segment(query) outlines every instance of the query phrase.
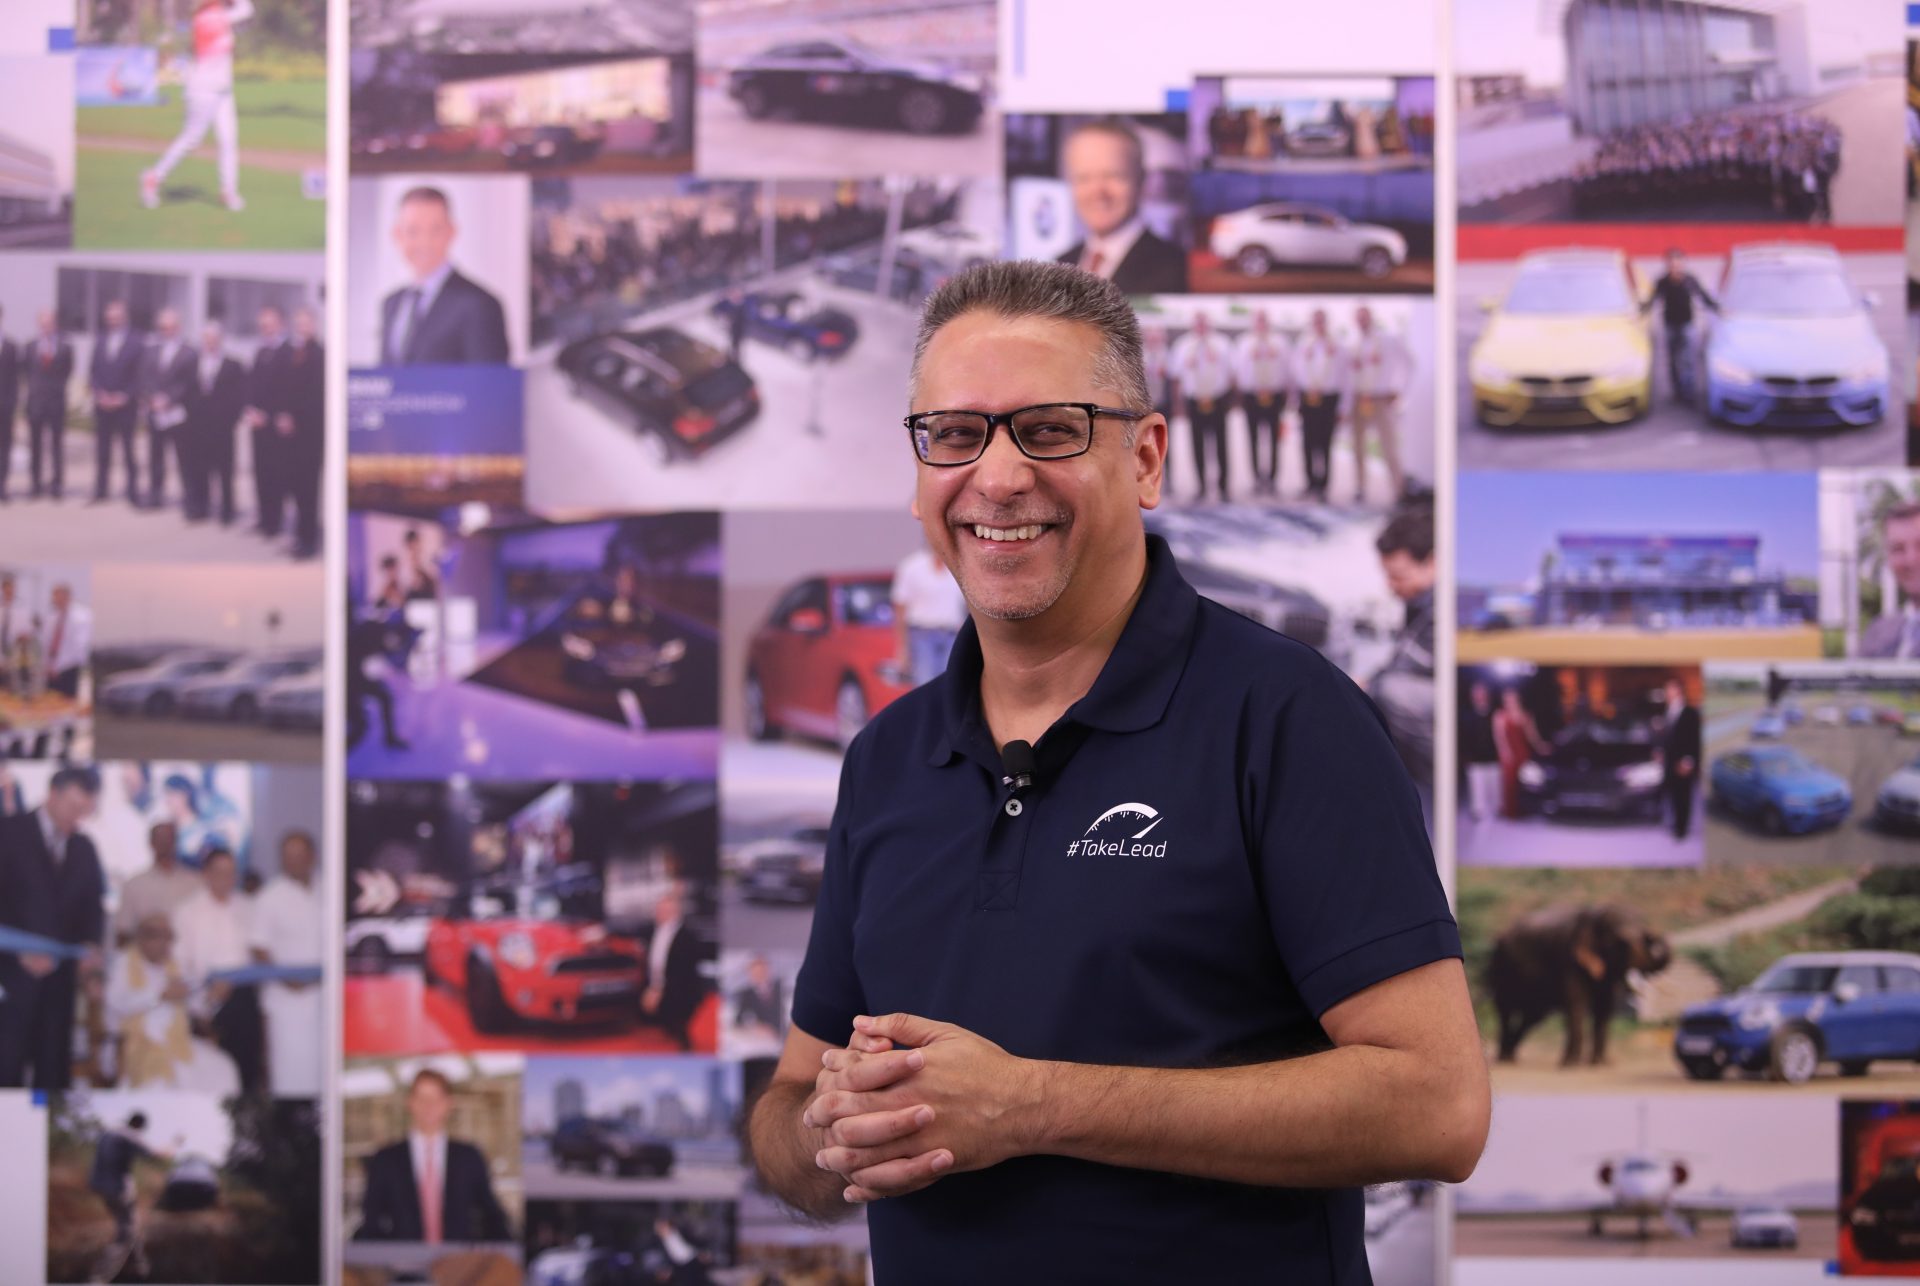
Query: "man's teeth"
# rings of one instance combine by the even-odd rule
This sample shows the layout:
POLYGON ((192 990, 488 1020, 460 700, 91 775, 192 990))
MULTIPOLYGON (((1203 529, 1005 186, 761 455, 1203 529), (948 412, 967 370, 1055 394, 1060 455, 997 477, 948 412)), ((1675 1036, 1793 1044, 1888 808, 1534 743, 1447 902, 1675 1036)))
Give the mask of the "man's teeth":
POLYGON ((1038 538, 1046 529, 1044 525, 1031 525, 1013 528, 994 528, 976 524, 972 529, 979 538, 998 541, 1014 541, 1038 538))

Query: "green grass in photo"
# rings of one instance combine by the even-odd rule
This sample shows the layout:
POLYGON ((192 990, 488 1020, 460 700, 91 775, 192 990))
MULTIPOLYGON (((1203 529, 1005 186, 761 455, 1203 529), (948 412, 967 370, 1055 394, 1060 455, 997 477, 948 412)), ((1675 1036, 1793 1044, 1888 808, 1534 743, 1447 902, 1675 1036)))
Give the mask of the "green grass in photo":
MULTIPOLYGON (((314 166, 324 165, 326 120, 324 80, 317 79, 285 82, 238 81, 234 88, 241 150, 308 153, 314 166)), ((75 114, 79 145, 84 148, 91 139, 143 140, 155 144, 155 156, 171 143, 186 122, 182 91, 178 86, 165 89, 158 106, 80 107, 75 114)), ((204 146, 212 146, 211 130, 204 146)))
POLYGON ((223 206, 216 161, 202 150, 184 159, 162 185, 160 207, 149 211, 141 204, 140 175, 160 154, 87 148, 83 143, 77 157, 73 244, 78 249, 317 250, 324 249, 325 203, 303 196, 301 175, 293 171, 241 164, 240 191, 247 208, 232 213, 223 206))

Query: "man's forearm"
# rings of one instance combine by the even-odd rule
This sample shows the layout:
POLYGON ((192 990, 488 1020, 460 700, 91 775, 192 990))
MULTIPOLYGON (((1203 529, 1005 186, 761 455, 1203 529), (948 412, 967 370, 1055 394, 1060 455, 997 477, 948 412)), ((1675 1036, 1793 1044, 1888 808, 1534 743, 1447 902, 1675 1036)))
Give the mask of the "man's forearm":
POLYGON ((1021 1126, 1027 1152, 1070 1156, 1108 1164, 1269 1186, 1336 1187, 1418 1177, 1458 1182, 1470 1172, 1484 1140, 1486 1105, 1483 1075, 1438 1070, 1421 1054, 1375 1046, 1351 1045, 1285 1061, 1227 1068, 1158 1069, 1043 1062, 1033 1063, 1035 1091, 1021 1126))
POLYGON ((814 1093, 813 1087, 793 1080, 774 1081, 756 1103, 750 1122, 750 1138, 757 1169, 768 1186, 790 1206, 819 1220, 843 1218, 853 1210, 843 1197, 847 1182, 838 1174, 820 1169, 814 1159, 821 1142, 809 1139, 800 1119, 814 1093))

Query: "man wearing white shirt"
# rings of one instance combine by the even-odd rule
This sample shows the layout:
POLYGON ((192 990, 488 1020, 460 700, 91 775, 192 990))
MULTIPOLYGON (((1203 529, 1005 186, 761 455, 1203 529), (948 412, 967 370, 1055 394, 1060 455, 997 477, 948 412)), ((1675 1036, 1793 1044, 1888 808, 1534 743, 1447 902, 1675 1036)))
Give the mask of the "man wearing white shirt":
POLYGON ((1330 334, 1325 309, 1314 309, 1308 332, 1295 347, 1293 357, 1294 386, 1298 390, 1306 484, 1305 497, 1327 501, 1330 472, 1331 445, 1340 414, 1342 397, 1349 383, 1350 365, 1346 353, 1330 334))
POLYGON ((1357 336, 1351 351, 1353 394, 1351 419, 1356 483, 1355 503, 1365 503, 1367 440, 1370 434, 1376 439, 1389 474, 1391 489, 1389 501, 1398 500, 1404 486, 1397 436, 1399 401, 1413 378, 1413 358, 1401 337, 1377 329, 1370 308, 1362 304, 1356 311, 1357 336))
POLYGON ((229 1058, 211 1044, 193 1036, 187 1003, 192 993, 172 952, 176 936, 167 915, 155 912, 137 921, 129 945, 112 959, 105 985, 105 1009, 108 1031, 118 1040, 119 1080, 124 1089, 167 1088, 226 1097, 238 1091, 238 1076, 229 1058))
POLYGON ((1085 122, 1068 134, 1061 146, 1061 172, 1070 189, 1077 215, 1087 236, 1058 257, 1058 262, 1071 264, 1109 280, 1128 294, 1178 293, 1188 290, 1186 254, 1181 247, 1161 238, 1146 227, 1138 209, 1146 177, 1143 149, 1138 135, 1124 120, 1111 117, 1085 122))
POLYGON ((1892 506, 1882 518, 1882 549, 1890 575, 1898 588, 1897 607, 1887 611, 1864 631, 1857 654, 1863 657, 1911 659, 1920 656, 1920 580, 1920 503, 1911 502, 1892 506))
POLYGON ((153 858, 151 867, 128 880, 121 890, 119 904, 113 923, 116 943, 126 946, 131 940, 137 927, 151 916, 159 915, 170 919, 179 906, 203 888, 201 877, 181 864, 178 857, 178 828, 172 821, 160 821, 149 828, 149 843, 153 858))
POLYGON ((896 567, 890 591, 896 632, 898 663, 909 675, 913 686, 924 684, 944 672, 954 639, 969 617, 966 601, 949 569, 930 549, 923 547, 913 551, 896 567))
POLYGON ((91 613, 88 607, 74 602, 71 586, 61 582, 54 587, 47 619, 46 665, 49 689, 77 700, 81 676, 89 662, 91 639, 91 613))
MULTIPOLYGON (((323 914, 315 879, 316 850, 311 836, 297 830, 286 833, 280 844, 281 871, 254 896, 251 920, 251 945, 254 962, 267 965, 318 966, 322 958, 321 927, 323 914)), ((317 983, 273 982, 262 984, 261 1002, 266 1028, 268 1085, 275 1097, 309 1098, 321 1094, 321 1039, 324 1023, 321 989, 317 983)))
POLYGON ((1225 422, 1228 405, 1234 391, 1233 354, 1229 343, 1215 333, 1205 312, 1195 314, 1192 330, 1174 345, 1168 361, 1168 373, 1178 387, 1187 417, 1198 485, 1193 498, 1196 502, 1205 501, 1207 486, 1206 453, 1211 445, 1216 457, 1218 473, 1217 495, 1223 503, 1228 498, 1228 456, 1225 422))
POLYGON ((1278 452, 1281 416, 1286 404, 1291 355, 1286 339, 1273 331, 1266 311, 1255 311, 1251 330, 1235 343, 1234 372, 1247 425, 1257 493, 1271 496, 1277 494, 1278 452))
POLYGON ((252 1094, 264 1089, 261 1018, 256 988, 209 980, 213 973, 245 967, 251 963, 249 909, 238 887, 237 864, 231 851, 217 847, 209 852, 202 863, 203 889, 180 904, 173 917, 178 943, 177 957, 183 976, 199 993, 193 1007, 196 1016, 233 1060, 240 1075, 242 1093, 252 1094))

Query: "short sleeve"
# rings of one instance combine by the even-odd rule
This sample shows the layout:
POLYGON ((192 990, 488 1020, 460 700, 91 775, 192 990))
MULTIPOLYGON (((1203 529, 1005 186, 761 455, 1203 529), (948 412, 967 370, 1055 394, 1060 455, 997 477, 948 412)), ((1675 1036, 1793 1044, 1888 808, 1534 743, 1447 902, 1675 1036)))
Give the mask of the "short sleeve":
POLYGON ((863 738, 856 738, 842 765, 838 795, 829 831, 822 881, 816 904, 806 953, 795 982, 791 1018, 794 1026, 830 1044, 843 1045, 851 1038, 853 1018, 867 1009, 853 961, 854 904, 848 839, 856 758, 862 748, 863 738))
POLYGON ((1317 1018, 1334 1005, 1373 984, 1436 960, 1462 956, 1459 932, 1441 885, 1415 787, 1396 752, 1379 711, 1351 679, 1315 654, 1288 690, 1280 694, 1270 727, 1250 729, 1249 746, 1267 753, 1266 763, 1251 765, 1259 882, 1276 945, 1297 990, 1317 1018))

